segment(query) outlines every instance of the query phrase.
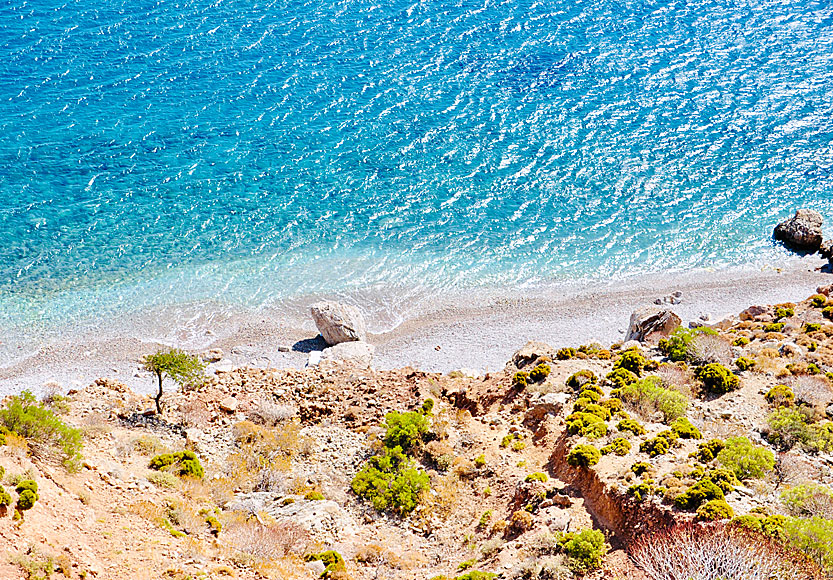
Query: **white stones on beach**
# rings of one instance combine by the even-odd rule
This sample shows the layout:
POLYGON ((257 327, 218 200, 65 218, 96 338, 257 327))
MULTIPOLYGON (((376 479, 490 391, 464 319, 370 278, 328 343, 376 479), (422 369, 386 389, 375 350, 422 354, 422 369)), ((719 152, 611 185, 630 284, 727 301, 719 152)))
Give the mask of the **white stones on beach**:
POLYGON ((327 344, 331 346, 350 341, 362 341, 366 339, 366 328, 364 318, 361 312, 357 307, 332 301, 321 301, 311 306, 311 313, 318 329, 327 344))
POLYGON ((817 211, 805 209, 799 209, 794 216, 783 221, 775 227, 773 235, 776 240, 782 241, 787 245, 798 250, 812 252, 818 251, 821 247, 823 240, 822 228, 823 218, 817 211))
POLYGON ((349 342, 344 342, 328 348, 321 352, 321 362, 327 361, 339 363, 348 363, 361 368, 368 368, 371 366, 375 349, 373 345, 363 341, 353 341, 349 342))
POLYGON ((306 364, 307 367, 315 367, 320 364, 322 355, 322 351, 311 351, 308 360, 306 364))
POLYGON ((641 342, 652 341, 667 336, 677 328, 682 322, 680 317, 670 310, 652 307, 646 307, 632 312, 628 331, 624 341, 635 340, 641 342))

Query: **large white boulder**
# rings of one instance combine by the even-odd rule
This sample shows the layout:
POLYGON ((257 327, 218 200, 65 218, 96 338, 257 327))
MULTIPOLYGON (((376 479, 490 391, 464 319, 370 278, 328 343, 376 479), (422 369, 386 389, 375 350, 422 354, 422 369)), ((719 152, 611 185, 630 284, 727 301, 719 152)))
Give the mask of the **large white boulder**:
POLYGON ((327 344, 331 346, 350 341, 362 341, 366 339, 366 328, 363 315, 357 307, 332 301, 321 301, 311 306, 311 313, 318 329, 327 344))

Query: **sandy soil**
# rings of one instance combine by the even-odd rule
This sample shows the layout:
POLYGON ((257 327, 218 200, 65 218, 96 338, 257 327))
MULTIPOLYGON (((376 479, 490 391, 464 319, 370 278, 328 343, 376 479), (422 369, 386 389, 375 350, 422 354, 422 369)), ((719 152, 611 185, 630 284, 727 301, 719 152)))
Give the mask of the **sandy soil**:
MULTIPOLYGON (((751 305, 806 299, 819 285, 833 283, 833 275, 820 270, 825 261, 813 256, 793 259, 782 268, 767 267, 714 271, 701 270, 602 283, 548 286, 539 288, 484 290, 423 305, 420 313, 394 326, 389 315, 381 315, 377 304, 364 304, 372 332, 368 340, 376 346, 376 368, 389 369, 410 365, 428 371, 448 371, 467 367, 479 371, 500 369, 516 349, 532 338, 556 345, 576 345, 594 340, 609 344, 623 338, 631 312, 675 291, 682 292, 682 302, 671 307, 687 323, 707 316, 711 323, 751 305)), ((0 370, 0 396, 27 388, 40 392, 46 383, 56 382, 64 388, 79 388, 102 376, 114 377, 141 393, 153 390, 152 378, 140 369, 140 357, 166 344, 199 352, 215 347, 224 351, 220 368, 246 365, 264 368, 303 367, 311 351, 323 348, 307 309, 313 298, 274 309, 206 316, 203 304, 190 317, 186 307, 127 315, 117 320, 103 321, 100 328, 80 334, 68 329, 66 338, 51 341, 0 370)), ((346 299, 363 306, 360 295, 346 299)))

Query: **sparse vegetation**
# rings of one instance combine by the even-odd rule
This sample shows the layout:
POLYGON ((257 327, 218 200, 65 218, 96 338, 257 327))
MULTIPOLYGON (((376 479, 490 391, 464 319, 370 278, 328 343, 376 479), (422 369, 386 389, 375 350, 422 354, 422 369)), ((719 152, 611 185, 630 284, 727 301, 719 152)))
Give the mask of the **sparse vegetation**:
POLYGON ((596 530, 586 529, 579 532, 561 534, 558 539, 558 545, 563 553, 567 555, 570 569, 579 574, 583 574, 601 567, 602 560, 608 549, 603 532, 596 530))
POLYGON ((158 471, 169 471, 181 477, 189 477, 202 478, 204 475, 204 470, 200 463, 199 459, 193 451, 186 450, 170 454, 161 454, 153 457, 148 466, 151 469, 158 471))
POLYGON ((773 469, 775 462, 774 454, 766 448, 754 445, 745 437, 734 437, 725 440, 724 448, 717 455, 718 462, 725 467, 732 470, 739 479, 762 478, 773 469))
POLYGON ((663 388, 660 377, 651 376, 624 386, 618 389, 618 397, 637 412, 644 416, 649 417, 655 412, 661 412, 664 422, 671 421, 683 415, 688 407, 688 398, 683 393, 671 389, 663 388))
POLYGON ((154 354, 146 356, 143 360, 144 369, 155 375, 157 380, 157 394, 155 398, 156 410, 160 415, 162 411, 161 401, 163 394, 163 379, 166 377, 178 384, 181 388, 195 387, 201 385, 205 380, 205 364, 197 357, 176 348, 165 351, 160 351, 154 354))
POLYGON ((731 373, 731 371, 724 366, 718 363, 711 363, 698 368, 695 372, 695 376, 702 381, 707 390, 712 393, 721 394, 736 390, 740 387, 740 381, 738 377, 731 373))
POLYGON ((386 448, 382 455, 371 457, 351 482, 351 489, 358 496, 369 501, 379 511, 388 511, 404 516, 412 512, 419 503, 421 493, 429 489, 430 478, 426 473, 416 468, 412 460, 398 447, 391 448, 386 448))
POLYGON ((594 446, 586 444, 578 444, 569 453, 567 457, 568 464, 574 467, 590 467, 597 464, 601 457, 600 451, 594 446))

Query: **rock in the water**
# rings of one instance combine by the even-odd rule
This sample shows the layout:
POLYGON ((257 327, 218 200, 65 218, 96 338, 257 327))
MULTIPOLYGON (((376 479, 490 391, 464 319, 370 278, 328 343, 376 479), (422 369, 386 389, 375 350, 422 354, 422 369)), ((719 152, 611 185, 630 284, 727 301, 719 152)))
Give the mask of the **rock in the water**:
POLYGON ((774 239, 783 241, 787 245, 795 249, 812 252, 819 251, 823 240, 822 229, 823 218, 817 211, 805 209, 799 209, 794 216, 778 224, 774 230, 774 239))
POLYGON ((331 301, 322 301, 311 306, 311 313, 318 329, 327 344, 331 346, 350 341, 362 341, 366 339, 366 328, 364 318, 357 307, 331 301))
POLYGON ((653 341, 671 334, 681 323, 680 317, 670 310, 652 307, 648 307, 636 311, 631 315, 630 322, 627 334, 625 338, 626 342, 632 340, 643 342, 653 341))
POLYGON ((547 356, 552 357, 554 353, 554 349, 550 346, 541 342, 530 341, 520 349, 513 354, 512 361, 517 368, 521 368, 543 356, 547 356))
POLYGON ((340 363, 348 363, 359 367, 366 368, 371 366, 375 348, 373 345, 362 341, 353 341, 340 343, 324 350, 321 355, 321 362, 328 361, 340 363))

